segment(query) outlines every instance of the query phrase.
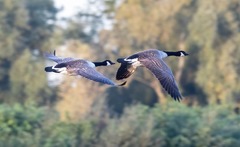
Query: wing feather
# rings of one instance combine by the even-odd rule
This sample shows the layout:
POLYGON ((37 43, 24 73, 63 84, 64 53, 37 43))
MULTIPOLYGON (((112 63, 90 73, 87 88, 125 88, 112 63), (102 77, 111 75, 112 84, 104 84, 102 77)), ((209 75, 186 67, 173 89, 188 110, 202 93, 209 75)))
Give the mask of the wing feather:
POLYGON ((44 53, 44 56, 50 60, 51 60, 57 63, 62 63, 72 61, 76 59, 69 57, 70 58, 59 57, 54 55, 56 54, 48 53, 44 53))
POLYGON ((77 72, 77 74, 90 80, 97 82, 106 84, 111 85, 116 85, 116 84, 106 77, 97 71, 93 68, 87 65, 85 66, 84 67, 80 69, 78 67, 77 72))
POLYGON ((162 59, 158 58, 147 58, 149 59, 144 59, 140 61, 141 63, 142 64, 151 71, 160 82, 163 87, 171 96, 172 97, 176 100, 181 101, 179 100, 183 98, 182 97, 180 93, 177 85, 172 72, 171 70, 165 63, 162 59))
POLYGON ((118 70, 116 75, 116 79, 119 80, 125 79, 131 76, 134 72, 136 68, 135 68, 130 64, 126 62, 122 62, 121 65, 118 70))

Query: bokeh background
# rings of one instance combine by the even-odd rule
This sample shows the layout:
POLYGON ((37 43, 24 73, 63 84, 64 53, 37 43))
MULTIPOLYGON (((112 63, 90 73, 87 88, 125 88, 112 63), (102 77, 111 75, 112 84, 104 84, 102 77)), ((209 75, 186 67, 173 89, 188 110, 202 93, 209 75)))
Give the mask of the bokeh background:
MULTIPOLYGON (((214 146, 219 147, 240 146, 240 45, 240 0, 79 0, 78 7, 67 9, 74 14, 65 15, 66 8, 69 4, 74 5, 72 0, 63 5, 57 0, 0 0, 0 135, 0 146, 5 147, 11 146, 26 147, 89 147, 95 146, 104 147, 176 147, 214 146), (101 61, 108 59, 115 61, 119 57, 125 57, 136 52, 150 48, 171 51, 184 50, 191 55, 183 58, 170 57, 165 60, 171 68, 184 98, 181 102, 174 101, 162 88, 160 84, 156 79, 147 69, 139 68, 129 80, 127 85, 123 87, 112 87, 81 78, 67 76, 51 73, 47 74, 44 70, 45 66, 55 64, 43 58, 43 53, 56 51, 57 56, 82 58, 92 61, 101 61)), ((115 81, 115 74, 119 64, 109 67, 98 67, 97 69, 111 79, 115 81)))

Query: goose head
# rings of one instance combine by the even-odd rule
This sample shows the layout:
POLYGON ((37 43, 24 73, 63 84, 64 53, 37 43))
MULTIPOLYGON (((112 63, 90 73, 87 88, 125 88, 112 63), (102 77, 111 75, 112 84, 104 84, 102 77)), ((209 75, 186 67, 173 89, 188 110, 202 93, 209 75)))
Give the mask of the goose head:
POLYGON ((106 60, 101 63, 106 66, 107 66, 115 64, 115 63, 109 60, 106 60))
POLYGON ((189 55, 189 54, 184 51, 179 51, 177 52, 179 57, 180 55, 181 57, 189 55))

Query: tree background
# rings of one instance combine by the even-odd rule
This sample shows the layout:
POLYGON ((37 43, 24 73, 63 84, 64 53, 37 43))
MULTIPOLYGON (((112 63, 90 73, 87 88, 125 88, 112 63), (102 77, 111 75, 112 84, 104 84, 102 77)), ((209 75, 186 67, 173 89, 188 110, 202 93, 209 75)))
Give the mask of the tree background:
MULTIPOLYGON (((58 18, 57 14, 62 10, 56 7, 53 0, 0 0, 0 130, 0 146, 106 146, 132 147, 138 146, 240 146, 240 65, 240 0, 107 0, 96 1, 86 0, 88 7, 81 9, 72 18, 58 18), (45 66, 55 64, 43 58, 43 53, 56 51, 57 55, 66 57, 68 56, 86 59, 92 61, 101 61, 109 59, 115 62, 117 58, 126 56, 150 48, 172 51, 184 50, 191 55, 183 58, 169 58, 165 60, 172 70, 184 99, 179 103, 170 98, 153 75, 146 68, 139 68, 129 80, 127 85, 123 87, 111 87, 80 78, 67 76, 51 73, 47 74, 44 70, 45 66)), ((96 69, 113 80, 119 64, 109 67, 100 67, 96 69)))

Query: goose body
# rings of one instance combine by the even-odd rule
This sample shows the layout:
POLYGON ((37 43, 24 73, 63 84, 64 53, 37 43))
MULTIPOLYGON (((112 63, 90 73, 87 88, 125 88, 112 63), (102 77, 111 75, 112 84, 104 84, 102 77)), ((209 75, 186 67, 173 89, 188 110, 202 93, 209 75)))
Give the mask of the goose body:
POLYGON ((121 65, 118 70, 116 75, 116 79, 119 80, 125 79, 132 75, 139 66, 143 66, 150 70, 155 76, 159 81, 165 90, 170 94, 172 98, 179 101, 182 97, 180 93, 173 74, 171 70, 163 60, 163 58, 165 58, 169 56, 185 56, 189 55, 186 52, 182 51, 172 52, 162 51, 155 49, 150 49, 140 52, 136 53, 126 58, 119 58, 117 61, 122 64, 121 65))
MULTIPOLYGON (((86 60, 73 58, 70 57, 66 58, 56 56, 54 50, 54 54, 45 53, 45 57, 57 63, 56 65, 52 66, 45 67, 45 71, 48 72, 50 72, 61 73, 73 76, 81 76, 88 79, 93 81, 98 82, 105 84, 116 86, 116 84, 112 81, 100 73, 96 70, 95 71, 95 67, 100 66, 107 66, 115 64, 109 60, 106 60, 102 62, 91 62, 86 60)), ((124 83, 122 84, 120 84, 120 86, 126 84, 124 83)))

